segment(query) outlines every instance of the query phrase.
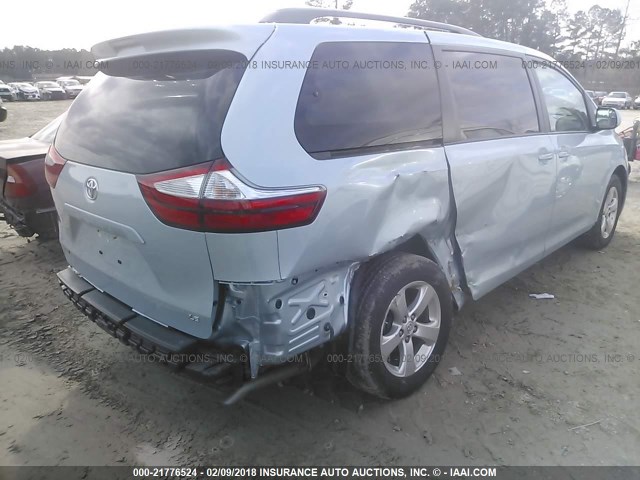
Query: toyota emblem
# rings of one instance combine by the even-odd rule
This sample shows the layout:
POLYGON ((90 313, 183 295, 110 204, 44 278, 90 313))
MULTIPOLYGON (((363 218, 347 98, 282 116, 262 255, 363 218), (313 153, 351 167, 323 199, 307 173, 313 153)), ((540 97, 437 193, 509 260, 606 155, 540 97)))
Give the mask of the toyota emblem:
POLYGON ((98 195, 98 183, 96 179, 92 177, 91 177, 86 180, 85 185, 85 192, 87 196, 90 200, 96 200, 96 199, 98 195))

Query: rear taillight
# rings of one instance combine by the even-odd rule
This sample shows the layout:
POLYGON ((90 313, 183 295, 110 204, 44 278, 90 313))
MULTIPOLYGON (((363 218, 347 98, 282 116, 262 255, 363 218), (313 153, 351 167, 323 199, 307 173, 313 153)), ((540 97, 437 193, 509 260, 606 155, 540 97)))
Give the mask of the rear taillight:
POLYGON ((279 189, 268 189, 253 187, 242 181, 233 173, 232 167, 225 158, 217 161, 162 173, 138 176, 138 181, 142 194, 150 208, 159 220, 168 225, 198 231, 225 233, 239 233, 256 232, 283 229, 307 225, 314 221, 326 196, 326 188, 319 186, 279 189))
POLYGON ((35 192, 36 188, 31 177, 23 167, 19 165, 7 165, 7 174, 4 194, 6 198, 21 198, 29 196, 35 192))
POLYGON ((51 188, 55 188, 59 176, 66 162, 66 161, 56 150, 52 144, 45 159, 45 176, 47 181, 51 188))

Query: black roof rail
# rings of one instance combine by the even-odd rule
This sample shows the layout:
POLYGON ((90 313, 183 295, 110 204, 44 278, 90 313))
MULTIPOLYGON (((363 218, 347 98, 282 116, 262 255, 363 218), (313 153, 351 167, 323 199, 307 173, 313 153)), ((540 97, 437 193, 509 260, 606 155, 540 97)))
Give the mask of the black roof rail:
POLYGON ((329 17, 348 18, 379 21, 393 23, 401 25, 409 25, 419 27, 430 30, 434 30, 464 34, 476 36, 482 36, 477 33, 465 28, 450 24, 433 21, 404 17, 398 17, 374 14, 354 12, 349 10, 342 10, 319 8, 283 8, 275 11, 263 18, 259 23, 278 23, 301 24, 309 24, 313 21, 319 18, 329 17))

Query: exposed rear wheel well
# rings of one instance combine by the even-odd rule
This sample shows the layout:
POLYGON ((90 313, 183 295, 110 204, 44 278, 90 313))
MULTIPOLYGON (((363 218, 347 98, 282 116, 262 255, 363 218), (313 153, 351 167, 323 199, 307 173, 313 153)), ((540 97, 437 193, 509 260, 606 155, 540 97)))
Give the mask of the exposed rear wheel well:
POLYGON ((392 249, 391 251, 403 252, 413 254, 424 257, 438 264, 437 259, 436 259, 424 238, 419 235, 414 235, 414 236, 397 246, 392 249))
MULTIPOLYGON (((366 261, 359 266, 352 281, 350 294, 349 307, 349 323, 353 326, 353 319, 355 315, 355 310, 360 300, 360 294, 363 288, 363 285, 369 277, 370 269, 372 264, 379 263, 379 255, 366 261)), ((426 258, 438 264, 437 260, 428 246, 427 242, 419 235, 415 235, 406 241, 398 245, 389 251, 382 254, 388 256, 394 252, 403 252, 418 255, 426 258)))
MULTIPOLYGON (((440 267, 441 271, 445 272, 445 267, 441 264, 424 238, 417 234, 411 238, 392 249, 391 252, 401 252, 413 254, 423 257, 430 260, 440 267)), ((466 278, 463 271, 460 272, 459 287, 468 292, 466 285, 466 278)), ((458 311, 461 305, 452 293, 452 299, 455 311, 458 311)), ((459 255, 451 253, 453 255, 459 255)))

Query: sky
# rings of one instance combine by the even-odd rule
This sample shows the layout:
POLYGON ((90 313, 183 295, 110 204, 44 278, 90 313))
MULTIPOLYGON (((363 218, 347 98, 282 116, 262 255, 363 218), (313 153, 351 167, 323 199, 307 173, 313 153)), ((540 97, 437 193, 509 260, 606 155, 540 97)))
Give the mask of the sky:
MULTIPOLYGON (((147 31, 225 23, 253 23, 268 13, 279 8, 304 6, 304 0, 181 0, 175 1, 141 0, 108 0, 104 1, 88 0, 81 2, 52 2, 48 0, 32 0, 28 2, 30 15, 8 17, 3 20, 0 29, 0 48, 24 45, 44 49, 77 48, 89 48, 94 44, 104 40, 147 31)), ((400 16, 405 16, 413 0, 354 0, 353 10, 358 11, 400 16)), ((588 8, 596 2, 604 7, 624 9, 627 0, 566 0, 571 12, 588 8)), ((640 0, 631 0, 630 21, 626 41, 640 39, 640 0)))

